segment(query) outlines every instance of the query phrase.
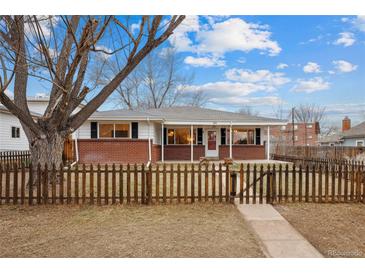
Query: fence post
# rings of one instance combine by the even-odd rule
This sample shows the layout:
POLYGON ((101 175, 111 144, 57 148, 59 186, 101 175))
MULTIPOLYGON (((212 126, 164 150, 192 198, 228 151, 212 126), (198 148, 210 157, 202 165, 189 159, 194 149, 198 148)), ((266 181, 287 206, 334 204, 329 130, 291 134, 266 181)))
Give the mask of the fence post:
MULTIPOLYGON (((266 196, 266 203, 268 204, 272 204, 271 197, 271 190, 272 192, 271 185, 271 176, 270 163, 267 167, 267 179, 266 196)), ((261 182, 263 181, 261 175, 262 171, 262 167, 263 168, 261 164, 260 171, 260 205, 262 202, 262 193, 261 189, 262 184, 261 182)))
POLYGON ((148 203, 146 204, 150 205, 152 202, 152 164, 149 165, 149 170, 147 183, 148 195, 148 203))

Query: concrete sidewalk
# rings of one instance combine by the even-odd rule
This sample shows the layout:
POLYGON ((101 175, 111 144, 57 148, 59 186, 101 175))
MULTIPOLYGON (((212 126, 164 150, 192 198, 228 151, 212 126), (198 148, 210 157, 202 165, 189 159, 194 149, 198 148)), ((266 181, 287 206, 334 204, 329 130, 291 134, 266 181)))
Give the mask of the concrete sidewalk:
POLYGON ((236 206, 245 219, 249 224, 259 239, 260 239, 265 250, 264 251, 268 257, 279 258, 322 258, 323 256, 297 231, 270 205, 266 204, 253 204, 255 205, 240 204, 236 202, 236 206))

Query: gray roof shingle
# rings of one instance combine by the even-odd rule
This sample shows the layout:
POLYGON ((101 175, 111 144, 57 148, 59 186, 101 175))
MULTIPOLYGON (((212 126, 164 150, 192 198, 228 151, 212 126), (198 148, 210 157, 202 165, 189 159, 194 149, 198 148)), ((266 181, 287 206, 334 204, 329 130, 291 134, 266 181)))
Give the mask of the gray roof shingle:
POLYGON ((347 139, 345 138, 361 137, 365 137, 365 121, 355 126, 343 133, 343 134, 342 138, 347 139))
POLYGON ((148 119, 147 118, 158 120, 164 120, 170 122, 223 122, 227 123, 231 122, 236 123, 274 123, 281 124, 287 121, 277 119, 248 115, 239 113, 216 110, 204 108, 184 106, 177 106, 175 107, 153 109, 149 109, 142 111, 122 110, 124 109, 118 110, 95 112, 89 119, 131 119, 135 118, 148 119))

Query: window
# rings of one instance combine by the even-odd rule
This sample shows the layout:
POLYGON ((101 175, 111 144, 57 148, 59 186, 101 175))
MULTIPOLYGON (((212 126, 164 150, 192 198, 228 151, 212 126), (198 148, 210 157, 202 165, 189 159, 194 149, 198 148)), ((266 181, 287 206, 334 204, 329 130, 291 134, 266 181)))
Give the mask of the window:
POLYGON ((99 138, 129 138, 129 124, 100 124, 99 127, 99 138))
POLYGON ((20 128, 18 127, 11 127, 11 137, 14 138, 20 138, 20 128))
MULTIPOLYGON (((174 129, 168 129, 168 134, 167 138, 168 140, 168 144, 191 144, 191 141, 190 128, 176 128, 174 129)), ((193 130, 193 144, 196 144, 196 130, 193 130)))
POLYGON ((114 124, 100 124, 99 129, 99 137, 102 138, 113 138, 114 124))
POLYGON ((356 146, 359 147, 363 147, 364 145, 364 141, 362 140, 357 140, 356 142, 356 146))
POLYGON ((286 126, 284 124, 282 127, 281 125, 281 130, 284 131, 286 130, 286 126))
POLYGON ((307 127, 308 128, 312 128, 314 126, 312 124, 308 124, 307 127))
POLYGON ((312 139, 313 137, 314 136, 310 135, 309 134, 308 139, 312 139))
POLYGON ((297 130, 298 129, 298 125, 294 125, 294 130, 297 130))
POLYGON ((129 124, 115 124, 114 133, 114 137, 117 138, 128 138, 129 136, 129 124))
POLYGON ((295 136, 294 139, 296 141, 298 141, 298 136, 295 136))
MULTIPOLYGON (((233 137, 232 144, 254 144, 254 130, 252 129, 233 129, 233 137)), ((229 144, 230 140, 229 142, 230 136, 229 129, 227 129, 227 144, 229 144)))

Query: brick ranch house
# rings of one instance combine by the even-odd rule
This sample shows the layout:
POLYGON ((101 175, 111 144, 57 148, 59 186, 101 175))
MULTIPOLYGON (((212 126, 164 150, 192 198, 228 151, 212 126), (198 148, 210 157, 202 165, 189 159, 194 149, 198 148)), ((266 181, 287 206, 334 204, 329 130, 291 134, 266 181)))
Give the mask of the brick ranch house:
POLYGON ((171 107, 159 109, 151 109, 144 111, 121 110, 101 111, 96 112, 73 134, 74 144, 74 153, 77 161, 81 163, 136 163, 178 161, 197 161, 202 157, 208 157, 214 159, 232 158, 238 160, 267 159, 270 142, 270 127, 287 124, 281 120, 195 107, 171 107))

